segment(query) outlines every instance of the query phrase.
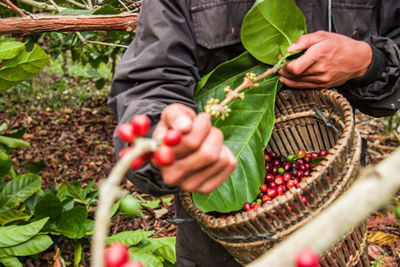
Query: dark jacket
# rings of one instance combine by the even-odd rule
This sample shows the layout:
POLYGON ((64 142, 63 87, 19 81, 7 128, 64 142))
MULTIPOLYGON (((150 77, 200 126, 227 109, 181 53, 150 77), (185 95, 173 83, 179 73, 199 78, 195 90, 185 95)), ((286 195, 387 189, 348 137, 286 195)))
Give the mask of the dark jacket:
MULTIPOLYGON (((134 114, 147 114, 155 125, 163 108, 169 104, 179 102, 196 110, 196 104, 193 99, 193 93, 197 83, 203 75, 210 71, 217 65, 242 53, 244 49, 240 42, 240 31, 242 19, 253 4, 253 0, 144 0, 136 31, 136 36, 122 58, 116 71, 109 99, 109 104, 120 123, 128 122, 134 114)), ((353 106, 365 113, 375 116, 386 116, 394 114, 400 106, 400 80, 399 76, 400 58, 399 46, 400 42, 400 0, 332 0, 332 31, 360 40, 368 41, 373 50, 373 60, 366 74, 359 79, 350 81, 336 89, 348 99, 353 106)), ((178 227, 177 242, 178 266, 218 266, 222 264, 235 267, 235 262, 220 246, 204 235, 196 223, 187 223, 178 227)), ((328 30, 328 0, 297 0, 296 3, 306 17, 308 33, 320 30, 328 30)), ((176 192, 177 188, 169 188, 163 183, 159 173, 155 168, 148 164, 138 171, 128 173, 128 178, 145 192, 156 195, 176 192)), ((188 217, 179 203, 177 203, 177 217, 188 217)), ((120 150, 123 143, 114 137, 116 152, 120 150)))

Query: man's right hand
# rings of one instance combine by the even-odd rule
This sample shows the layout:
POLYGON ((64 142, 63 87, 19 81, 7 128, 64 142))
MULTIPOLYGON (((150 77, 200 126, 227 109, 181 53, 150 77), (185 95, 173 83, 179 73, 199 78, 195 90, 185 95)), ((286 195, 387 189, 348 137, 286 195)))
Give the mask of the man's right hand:
POLYGON ((172 165, 166 166, 157 166, 160 170, 164 181, 167 185, 174 186, 179 186, 183 191, 190 192, 210 193, 225 181, 230 175, 237 165, 237 161, 230 149, 223 144, 223 135, 221 131, 211 125, 211 116, 206 113, 201 113, 196 115, 194 111, 188 107, 181 104, 171 104, 163 110, 160 121, 153 132, 153 138, 162 138, 165 134, 167 130, 172 128, 181 131, 182 135, 180 143, 172 147, 174 151, 176 159, 172 165))

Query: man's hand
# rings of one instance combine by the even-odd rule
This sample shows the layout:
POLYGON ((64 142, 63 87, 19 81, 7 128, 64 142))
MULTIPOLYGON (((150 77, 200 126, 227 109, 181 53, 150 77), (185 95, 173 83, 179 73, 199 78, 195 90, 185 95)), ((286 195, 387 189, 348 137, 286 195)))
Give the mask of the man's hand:
POLYGON ((365 42, 355 40, 340 34, 319 31, 317 32, 303 35, 286 50, 290 53, 301 50, 306 50, 304 54, 283 68, 279 72, 281 82, 289 87, 296 88, 327 88, 341 85, 351 79, 355 79, 364 75, 370 64, 372 59, 372 50, 369 44, 365 42))
POLYGON ((229 149, 223 143, 223 134, 216 128, 212 127, 210 114, 204 113, 196 115, 193 110, 181 104, 171 104, 163 110, 160 121, 153 132, 153 138, 159 138, 163 136, 168 129, 172 128, 181 131, 182 135, 181 142, 177 145, 172 147, 176 156, 176 160, 172 165, 166 166, 158 166, 160 170, 165 183, 172 186, 178 186, 185 191, 189 192, 196 191, 202 193, 210 193, 226 180, 237 165, 237 160, 229 149))

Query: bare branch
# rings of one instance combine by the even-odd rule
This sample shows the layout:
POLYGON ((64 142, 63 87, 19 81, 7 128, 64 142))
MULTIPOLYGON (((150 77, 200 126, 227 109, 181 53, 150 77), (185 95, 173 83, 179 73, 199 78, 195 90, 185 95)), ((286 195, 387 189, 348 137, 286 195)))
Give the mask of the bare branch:
POLYGON ((73 0, 67 0, 68 2, 73 4, 81 8, 86 9, 90 9, 88 6, 77 2, 73 0))
POLYGON ((17 0, 17 1, 25 4, 30 6, 45 10, 52 11, 57 11, 57 10, 54 6, 47 4, 43 2, 39 2, 32 0, 17 0))
POLYGON ((10 18, 0 19, 0 34, 19 34, 28 35, 46 32, 69 32, 92 31, 120 31, 135 32, 138 15, 136 14, 123 13, 116 15, 56 15, 36 14, 32 17, 28 16, 19 18, 10 18))
POLYGON ((104 42, 96 41, 87 40, 80 32, 76 32, 76 33, 78 37, 84 45, 85 45, 89 43, 97 44, 102 45, 113 47, 117 47, 128 48, 128 46, 124 45, 116 44, 112 43, 108 43, 104 42))
POLYGON ((21 16, 23 17, 27 15, 24 13, 16 6, 11 2, 8 0, 1 0, 6 4, 13 10, 21 16))

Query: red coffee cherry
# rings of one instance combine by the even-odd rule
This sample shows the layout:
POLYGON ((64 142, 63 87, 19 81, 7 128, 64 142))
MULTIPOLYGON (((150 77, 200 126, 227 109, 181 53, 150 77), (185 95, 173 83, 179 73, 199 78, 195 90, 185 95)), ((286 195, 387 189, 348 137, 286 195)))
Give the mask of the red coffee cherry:
POLYGON ((154 158, 157 163, 162 166, 167 166, 173 163, 175 159, 174 153, 170 146, 164 145, 162 145, 158 147, 154 153, 154 158))
POLYGON ((267 192, 268 196, 271 196, 269 197, 273 198, 277 196, 277 190, 274 188, 268 188, 267 192))
POLYGON ((306 249, 302 251, 301 251, 296 255, 295 262, 295 266, 298 267, 318 267, 320 266, 319 261, 319 257, 317 253, 314 250, 310 249, 306 249))
POLYGON ((259 207, 261 207, 261 204, 257 202, 254 202, 251 207, 251 209, 255 210, 259 207))
POLYGON ((282 185, 278 185, 276 190, 279 195, 283 195, 285 192, 285 187, 282 185))
POLYGON ((297 154, 297 157, 300 159, 305 157, 306 156, 306 152, 303 150, 299 150, 297 154))
POLYGON ((121 266, 122 267, 144 267, 144 266, 141 262, 135 261, 130 261, 121 266))
MULTIPOLYGON (((130 165, 130 169, 134 170, 140 168, 143 164, 144 160, 142 156, 140 156, 138 157, 132 161, 130 165)), ((124 157, 123 156, 131 150, 134 148, 130 146, 128 147, 124 147, 119 153, 119 157, 120 159, 124 157)))
POLYGON ((260 189, 260 191, 264 193, 267 192, 268 187, 267 186, 266 184, 261 184, 260 189))
POLYGON ((328 150, 322 150, 321 152, 320 150, 319 156, 322 157, 326 157, 328 152, 326 151, 328 150))
POLYGON ((269 154, 265 154, 264 156, 265 162, 270 162, 271 160, 271 156, 269 154))
POLYGON ((150 128, 150 119, 145 115, 136 115, 132 118, 131 123, 133 127, 134 131, 134 133, 138 136, 145 136, 148 132, 150 128))
POLYGON ((128 249, 124 244, 117 242, 111 244, 107 247, 105 251, 104 256, 105 263, 107 267, 120 267, 127 262, 129 257, 129 253, 128 249))
POLYGON ((251 208, 251 204, 248 202, 246 202, 243 207, 243 210, 246 211, 250 210, 251 208))
POLYGON ((123 141, 129 143, 133 142, 135 137, 134 130, 132 124, 126 123, 122 124, 120 124, 117 128, 117 136, 123 141))
POLYGON ((177 145, 180 141, 182 136, 180 131, 173 129, 169 129, 163 139, 163 143, 166 145, 171 146, 177 145))
POLYGON ((310 156, 311 160, 320 156, 319 155, 317 152, 313 152, 309 154, 311 155, 310 156))

